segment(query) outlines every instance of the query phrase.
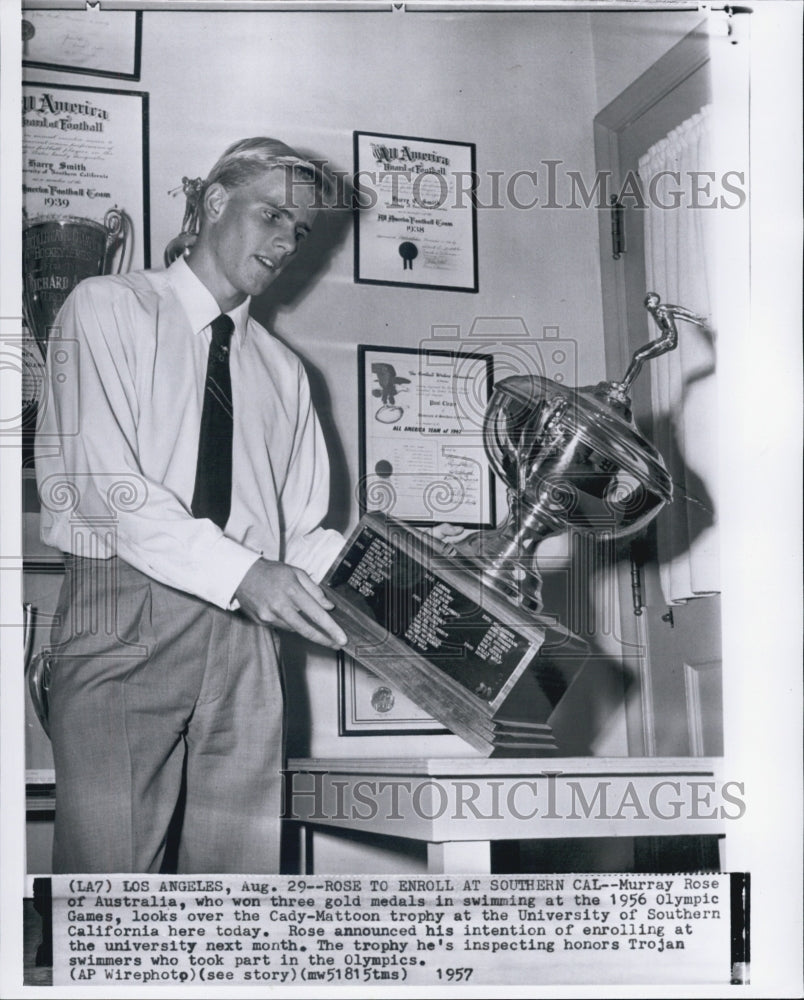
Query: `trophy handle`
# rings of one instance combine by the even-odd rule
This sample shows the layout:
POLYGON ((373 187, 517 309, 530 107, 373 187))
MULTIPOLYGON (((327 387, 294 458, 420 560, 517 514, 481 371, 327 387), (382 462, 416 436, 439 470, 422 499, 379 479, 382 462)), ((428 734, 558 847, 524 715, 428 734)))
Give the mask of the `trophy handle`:
POLYGON ((104 255, 103 274, 121 273, 126 259, 127 253, 130 249, 132 230, 130 219, 124 212, 116 208, 107 210, 104 220, 104 226, 107 232, 106 246, 104 255), (113 272, 114 259, 118 252, 117 263, 117 270, 113 272))
POLYGON ((52 668, 51 657, 49 651, 41 651, 31 661, 26 672, 26 677, 30 696, 37 717, 46 735, 50 737, 49 716, 49 692, 52 668))

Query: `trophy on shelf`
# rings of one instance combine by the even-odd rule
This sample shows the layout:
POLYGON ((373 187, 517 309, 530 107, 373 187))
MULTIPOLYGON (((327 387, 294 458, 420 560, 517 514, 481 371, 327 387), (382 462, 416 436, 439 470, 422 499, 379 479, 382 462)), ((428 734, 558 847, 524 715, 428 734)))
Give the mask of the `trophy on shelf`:
POLYGON ((636 351, 622 380, 574 389, 537 375, 508 377, 496 384, 484 418, 483 440, 492 467, 508 489, 508 514, 495 530, 479 530, 453 546, 429 539, 376 512, 365 515, 323 582, 337 608, 333 613, 349 637, 346 651, 484 754, 546 754, 557 750, 549 718, 584 662, 584 643, 542 611, 541 582, 535 551, 541 541, 568 528, 620 540, 643 530, 672 498, 672 483, 661 455, 638 430, 632 417, 629 391, 645 362, 677 347, 676 318, 704 326, 704 319, 681 307, 661 303, 659 296, 650 292, 644 303, 662 335, 636 351))

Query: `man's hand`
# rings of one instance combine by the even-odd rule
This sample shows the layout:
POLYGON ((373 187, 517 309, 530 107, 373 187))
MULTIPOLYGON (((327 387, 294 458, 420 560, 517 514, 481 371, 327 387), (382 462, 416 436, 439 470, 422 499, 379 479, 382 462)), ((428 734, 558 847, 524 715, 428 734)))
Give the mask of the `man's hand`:
POLYGON ((334 607, 317 584, 302 570, 282 563, 260 559, 251 566, 234 594, 242 610, 251 618, 259 623, 293 631, 314 642, 336 649, 343 647, 348 638, 327 612, 334 607))
POLYGON ((458 555, 454 545, 470 534, 470 530, 448 523, 444 523, 429 527, 418 527, 414 525, 408 525, 434 542, 437 550, 441 548, 444 553, 453 556, 458 555))
POLYGON ((470 533, 469 530, 449 523, 442 523, 432 527, 430 531, 433 537, 440 541, 451 544, 458 541, 470 533))

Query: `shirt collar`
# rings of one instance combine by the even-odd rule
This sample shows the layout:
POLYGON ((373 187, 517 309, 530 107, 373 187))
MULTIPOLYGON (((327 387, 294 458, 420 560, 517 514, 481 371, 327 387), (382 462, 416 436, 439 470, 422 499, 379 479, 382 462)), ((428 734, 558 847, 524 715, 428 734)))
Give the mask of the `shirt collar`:
MULTIPOLYGON (((167 273, 171 284, 190 323, 191 329, 194 335, 201 333, 221 314, 221 310, 211 292, 190 268, 183 257, 179 257, 169 266, 167 273)), ((243 303, 227 313, 234 323, 234 328, 238 341, 242 344, 246 331, 250 298, 247 297, 243 303)))

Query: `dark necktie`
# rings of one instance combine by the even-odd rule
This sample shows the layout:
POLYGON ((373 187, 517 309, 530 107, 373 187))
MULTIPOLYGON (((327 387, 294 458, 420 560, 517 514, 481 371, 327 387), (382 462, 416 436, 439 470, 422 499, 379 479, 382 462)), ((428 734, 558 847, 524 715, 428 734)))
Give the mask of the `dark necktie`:
POLYGON ((194 517, 210 519, 223 529, 230 513, 232 478, 232 399, 229 363, 229 344, 234 325, 229 316, 222 314, 211 323, 212 337, 209 350, 200 432, 195 486, 191 509, 194 517))

